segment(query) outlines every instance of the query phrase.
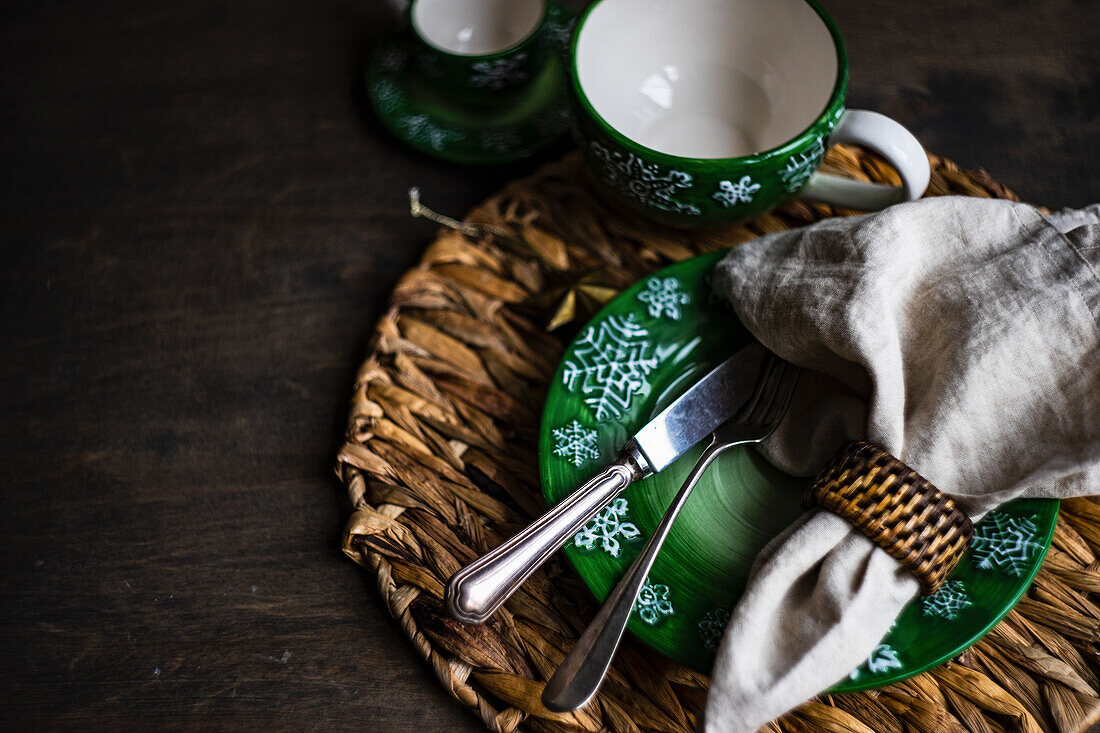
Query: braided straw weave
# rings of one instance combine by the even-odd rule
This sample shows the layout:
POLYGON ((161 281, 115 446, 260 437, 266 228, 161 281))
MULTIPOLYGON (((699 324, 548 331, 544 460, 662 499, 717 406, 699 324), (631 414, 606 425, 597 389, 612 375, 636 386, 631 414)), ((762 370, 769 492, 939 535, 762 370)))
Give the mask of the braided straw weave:
POLYGON ((923 596, 933 594, 962 557, 973 534, 973 527, 967 515, 946 495, 904 463, 876 445, 863 441, 854 441, 842 447, 817 476, 808 491, 809 502, 839 515, 908 568, 920 582, 923 596))
MULTIPOLYGON (((380 597, 445 689, 493 730, 691 731, 705 701, 708 679, 629 640, 620 649, 605 685, 591 704, 573 713, 550 713, 539 702, 542 687, 595 611, 591 596, 558 556, 546 565, 486 625, 466 626, 446 617, 441 601, 445 582, 455 571, 510 536, 541 512, 536 450, 537 422, 549 379, 576 326, 621 288, 672 262, 845 212, 794 200, 773 213, 722 231, 688 233, 656 228, 607 208, 586 183, 575 154, 511 185, 470 212, 466 221, 486 225, 480 234, 443 229, 393 291, 391 305, 376 325, 367 356, 356 377, 345 444, 337 456, 337 470, 354 507, 342 539, 344 553, 376 575, 380 597)), ((981 643, 951 663, 883 690, 816 698, 766 727, 771 733, 815 731, 898 733, 905 731, 1076 731, 1100 717, 1100 604, 1100 502, 1086 499, 1064 502, 1054 543, 1028 595, 981 643)), ((930 194, 1014 198, 984 172, 968 172, 933 156, 930 194)), ((854 148, 834 148, 826 167, 864 180, 897 181, 894 172, 878 160, 854 148)))

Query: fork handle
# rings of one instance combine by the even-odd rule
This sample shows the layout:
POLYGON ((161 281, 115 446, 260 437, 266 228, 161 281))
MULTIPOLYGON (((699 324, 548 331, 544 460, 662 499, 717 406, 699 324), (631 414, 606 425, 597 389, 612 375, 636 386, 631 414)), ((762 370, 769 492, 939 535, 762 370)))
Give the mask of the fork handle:
POLYGON ((594 516, 631 483, 646 474, 624 448, 623 455, 515 536, 453 575, 446 588, 445 599, 449 613, 454 619, 473 624, 484 622, 556 551, 581 529, 594 516))
POLYGON ((745 441, 729 444, 712 441, 700 457, 642 552, 606 599, 601 609, 545 686, 542 696, 543 704, 552 711, 563 712, 574 710, 586 704, 596 692, 606 674, 626 628, 634 605, 665 539, 688 497, 709 465, 726 450, 745 441))

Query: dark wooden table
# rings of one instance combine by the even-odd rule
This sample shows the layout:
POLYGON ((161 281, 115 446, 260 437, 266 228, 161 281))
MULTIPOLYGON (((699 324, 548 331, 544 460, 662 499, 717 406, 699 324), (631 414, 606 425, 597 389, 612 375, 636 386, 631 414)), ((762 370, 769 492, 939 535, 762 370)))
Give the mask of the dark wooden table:
MULTIPOLYGON (((385 136, 365 112, 359 82, 364 50, 390 26, 388 6, 368 2, 36 2, 7 6, 0 28, 0 240, 1 252, 0 466, 3 563, 0 728, 152 728, 476 730, 478 723, 437 687, 377 598, 372 578, 340 556, 336 542, 349 507, 331 471, 353 375, 372 325, 400 273, 414 263, 434 227, 406 216, 406 188, 417 183, 431 206, 457 214, 533 164, 479 170, 440 164, 407 151, 385 136)), ((853 69, 850 105, 880 110, 908 124, 929 148, 972 168, 982 166, 1030 201, 1054 207, 1100 200, 1099 4, 1096 0, 962 1, 826 0, 847 38, 853 69)))

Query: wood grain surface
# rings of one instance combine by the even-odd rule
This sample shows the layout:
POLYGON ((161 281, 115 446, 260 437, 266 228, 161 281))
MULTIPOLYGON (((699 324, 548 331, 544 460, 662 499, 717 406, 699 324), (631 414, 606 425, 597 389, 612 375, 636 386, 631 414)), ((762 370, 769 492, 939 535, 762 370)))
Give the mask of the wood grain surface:
MULTIPOLYGON (((415 262, 434 226, 407 216, 406 188, 419 184, 427 204, 456 215, 537 162, 483 170, 446 165, 404 150, 367 115, 358 85, 365 52, 391 25, 392 8, 380 2, 146 2, 8 3, 0 28, 0 416, 1 537, 5 578, 0 590, 0 728, 113 729, 140 725, 161 729, 478 730, 478 723, 445 695, 378 602, 372 579, 340 555, 336 544, 349 507, 331 469, 353 376, 371 327, 399 274, 415 262)), ((969 167, 982 167, 1030 201, 1057 208, 1100 200, 1100 4, 1096 0, 895 2, 891 0, 825 0, 846 37, 853 68, 850 105, 883 111, 909 126, 928 147, 969 167)))

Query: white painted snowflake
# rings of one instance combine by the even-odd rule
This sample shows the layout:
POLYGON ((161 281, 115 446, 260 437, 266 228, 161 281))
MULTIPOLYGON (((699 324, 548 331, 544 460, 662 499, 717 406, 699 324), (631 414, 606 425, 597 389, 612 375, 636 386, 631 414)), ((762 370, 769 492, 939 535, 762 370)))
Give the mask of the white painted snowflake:
POLYGON ((903 666, 898 656, 898 652, 887 644, 879 644, 872 652, 868 658, 867 665, 869 671, 874 674, 880 674, 892 669, 899 669, 903 666))
POLYGON ((669 598, 670 590, 667 585, 659 584, 652 584, 648 578, 644 582, 634 608, 634 609, 645 624, 654 625, 665 616, 672 615, 675 611, 669 598))
POLYGON ((602 512, 588 522, 574 537, 574 545, 589 550, 594 549, 597 544, 614 558, 620 557, 622 549, 621 540, 635 540, 642 534, 634 524, 624 521, 628 510, 628 504, 625 498, 620 497, 611 502, 602 512))
MULTIPOLYGON (((899 658, 897 651, 887 644, 879 644, 871 653, 867 659, 866 666, 867 670, 872 674, 881 674, 891 669, 901 669, 903 665, 899 658)), ((853 680, 857 679, 860 673, 860 667, 849 673, 849 678, 853 680)))
POLYGON ((704 647, 713 650, 717 649, 732 612, 726 609, 712 609, 706 613, 697 625, 698 632, 702 638, 704 647))
POLYGON ((713 194, 713 198, 727 208, 734 206, 740 203, 751 203, 755 194, 761 189, 761 184, 753 183, 751 177, 747 175, 741 178, 737 183, 725 180, 719 182, 719 190, 713 194))
POLYGON ((523 81, 527 78, 527 73, 523 66, 527 58, 527 53, 520 53, 508 57, 476 63, 472 67, 472 73, 467 82, 469 86, 487 88, 493 90, 499 90, 506 86, 523 81))
POLYGON ((990 512, 975 528, 970 548, 972 557, 979 568, 986 569, 996 568, 1007 574, 1018 576, 1025 572, 1043 547, 1036 541, 1038 532, 1034 517, 1015 517, 1002 512, 990 512))
POLYGON ((670 319, 678 321, 681 317, 681 306, 690 303, 690 295, 680 290, 680 281, 674 277, 663 278, 653 277, 646 282, 646 288, 637 295, 637 299, 647 304, 647 311, 652 318, 659 318, 666 313, 670 319))
POLYGON ((670 348, 660 349, 651 354, 647 330, 635 321, 635 313, 622 317, 611 315, 595 326, 589 327, 577 341, 572 353, 566 358, 563 370, 563 382, 567 390, 581 393, 598 421, 620 417, 629 407, 634 397, 649 388, 648 376, 670 348))
POLYGON ((385 113, 391 113, 403 105, 405 100, 405 93, 394 80, 388 77, 380 77, 370 86, 370 94, 379 110, 385 113))
POLYGON ((656 209, 700 216, 701 212, 695 205, 681 203, 673 198, 677 190, 691 189, 693 181, 691 174, 671 169, 663 170, 656 164, 651 164, 632 154, 609 150, 599 142, 592 141, 589 148, 602 163, 600 174, 604 182, 620 190, 642 204, 656 209))
POLYGON ((564 18, 560 7, 552 4, 547 13, 547 20, 544 26, 543 35, 540 41, 543 45, 559 52, 566 52, 571 38, 572 29, 576 21, 575 17, 564 18))
POLYGON ((429 145, 434 150, 441 150, 450 142, 464 139, 466 135, 459 131, 439 125, 426 114, 405 115, 398 119, 397 123, 405 132, 408 140, 429 145))
POLYGON ((966 592, 964 584, 959 580, 951 580, 944 583, 936 593, 921 600, 923 614, 927 616, 937 616, 949 621, 954 620, 962 610, 972 605, 972 601, 966 592))
POLYGON ((597 445, 597 431, 593 429, 587 429, 576 420, 572 422, 564 426, 552 430, 552 436, 555 442, 553 453, 558 456, 566 458, 578 468, 588 461, 599 461, 599 451, 597 445))
POLYGON ((545 26, 543 39, 542 43, 546 46, 560 52, 567 52, 573 28, 575 22, 575 18, 565 21, 558 19, 549 20, 545 26))
POLYGON ((782 181, 787 192, 792 193, 799 190, 816 170, 824 157, 825 151, 822 139, 818 138, 807 151, 791 156, 788 160, 783 170, 780 171, 779 176, 782 181))

